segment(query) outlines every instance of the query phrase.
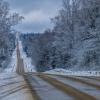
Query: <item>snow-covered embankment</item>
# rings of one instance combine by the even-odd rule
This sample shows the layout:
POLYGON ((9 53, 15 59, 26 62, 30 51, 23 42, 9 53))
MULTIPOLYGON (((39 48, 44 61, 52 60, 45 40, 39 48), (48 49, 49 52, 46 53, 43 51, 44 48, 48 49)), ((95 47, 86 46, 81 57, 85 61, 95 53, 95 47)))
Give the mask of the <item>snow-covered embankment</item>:
POLYGON ((55 69, 48 71, 47 71, 43 73, 50 74, 63 75, 68 75, 81 76, 100 76, 100 71, 72 71, 64 69, 58 68, 56 69, 55 69))

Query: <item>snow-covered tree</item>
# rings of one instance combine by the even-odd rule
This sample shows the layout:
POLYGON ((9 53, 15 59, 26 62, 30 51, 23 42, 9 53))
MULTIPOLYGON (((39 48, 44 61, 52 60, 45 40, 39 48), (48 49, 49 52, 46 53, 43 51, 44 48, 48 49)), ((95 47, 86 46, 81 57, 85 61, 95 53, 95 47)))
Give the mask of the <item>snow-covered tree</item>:
POLYGON ((37 68, 39 71, 43 71, 53 68, 57 68, 59 67, 68 69, 79 70, 100 70, 100 62, 99 64, 100 56, 100 0, 63 0, 63 3, 62 8, 59 12, 59 13, 56 17, 52 19, 53 24, 54 22, 54 26, 53 30, 49 30, 44 32, 43 34, 39 34, 35 36, 33 36, 32 40, 28 42, 30 44, 31 48, 31 50, 29 46, 25 46, 29 48, 28 49, 33 60, 36 64, 37 68))
POLYGON ((19 23, 19 20, 20 22, 23 18, 23 17, 18 15, 17 13, 11 14, 9 10, 9 6, 8 2, 4 1, 5 0, 0 0, 0 67, 7 67, 7 64, 6 64, 10 58, 13 50, 14 48, 15 42, 15 38, 14 34, 10 34, 12 33, 12 26, 13 26, 19 23))

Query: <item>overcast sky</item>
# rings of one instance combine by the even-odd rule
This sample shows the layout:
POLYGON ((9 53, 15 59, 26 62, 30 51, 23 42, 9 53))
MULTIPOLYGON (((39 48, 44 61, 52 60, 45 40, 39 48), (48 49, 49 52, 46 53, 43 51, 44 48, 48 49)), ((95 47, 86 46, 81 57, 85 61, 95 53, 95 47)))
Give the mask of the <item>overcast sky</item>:
POLYGON ((23 22, 16 26, 16 28, 18 31, 25 32, 42 32, 46 29, 48 28, 52 28, 53 26, 53 25, 50 20, 50 18, 53 18, 56 14, 57 16, 58 11, 61 7, 62 3, 62 0, 5 0, 8 1, 10 3, 10 7, 12 12, 17 12, 21 15, 25 17, 25 20, 24 18, 23 22))

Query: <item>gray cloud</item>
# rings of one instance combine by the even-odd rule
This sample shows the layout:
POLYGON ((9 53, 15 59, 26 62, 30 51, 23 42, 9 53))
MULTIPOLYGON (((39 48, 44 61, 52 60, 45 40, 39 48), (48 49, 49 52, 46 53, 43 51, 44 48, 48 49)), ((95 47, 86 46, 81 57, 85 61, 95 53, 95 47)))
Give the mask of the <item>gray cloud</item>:
POLYGON ((29 32, 33 31, 34 32, 41 32, 45 30, 45 29, 50 27, 50 28, 54 25, 50 22, 50 18, 55 17, 53 16, 57 15, 58 10, 60 9, 62 4, 62 0, 5 0, 8 1, 10 4, 12 12, 17 12, 24 16, 25 18, 25 20, 20 24, 15 27, 17 29, 20 31, 25 32, 29 31, 29 32))
POLYGON ((22 32, 42 32, 46 29, 49 29, 47 28, 54 26, 48 22, 41 22, 43 23, 39 22, 33 22, 35 23, 29 22, 31 23, 24 23, 20 24, 15 27, 16 29, 22 32))

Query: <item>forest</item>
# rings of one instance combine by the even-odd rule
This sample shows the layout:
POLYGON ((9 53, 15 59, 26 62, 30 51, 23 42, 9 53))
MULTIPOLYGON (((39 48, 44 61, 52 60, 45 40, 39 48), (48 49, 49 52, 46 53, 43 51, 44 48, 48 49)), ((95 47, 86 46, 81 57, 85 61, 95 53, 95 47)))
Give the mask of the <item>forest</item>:
POLYGON ((21 35, 21 39, 23 42, 24 50, 27 54, 28 56, 32 58, 33 63, 36 67, 38 71, 45 71, 51 69, 59 68, 63 68, 73 70, 100 70, 100 0, 63 0, 63 4, 61 9, 59 11, 58 15, 51 19, 51 21, 54 25, 53 29, 48 29, 44 32, 42 34, 36 33, 25 34, 21 35))

